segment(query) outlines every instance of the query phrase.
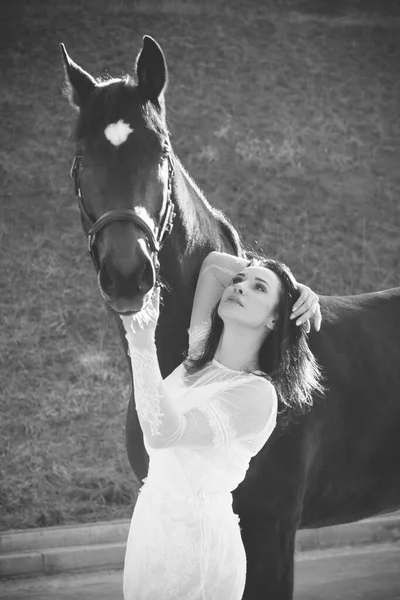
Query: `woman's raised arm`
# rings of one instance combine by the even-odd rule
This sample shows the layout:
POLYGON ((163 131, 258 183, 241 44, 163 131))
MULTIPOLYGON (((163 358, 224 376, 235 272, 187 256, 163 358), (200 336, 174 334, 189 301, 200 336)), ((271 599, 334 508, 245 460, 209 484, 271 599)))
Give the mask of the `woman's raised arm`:
POLYGON ((248 263, 248 259, 241 258, 225 253, 211 251, 204 260, 200 271, 195 292, 191 316, 190 327, 192 331, 197 326, 207 322, 210 318, 212 309, 221 297, 224 290, 229 284, 235 274, 239 273, 248 263))
MULTIPOLYGON (((204 260, 198 278, 191 315, 190 328, 192 333, 196 327, 208 322, 211 316, 212 309, 221 297, 224 290, 229 284, 234 275, 243 270, 249 263, 248 259, 242 258, 229 254, 216 251, 211 251, 204 260)), ((321 315, 318 296, 308 287, 296 281, 297 288, 300 292, 300 297, 294 305, 291 319, 296 318, 296 326, 305 323, 307 334, 312 325, 317 332, 321 328, 321 315)))

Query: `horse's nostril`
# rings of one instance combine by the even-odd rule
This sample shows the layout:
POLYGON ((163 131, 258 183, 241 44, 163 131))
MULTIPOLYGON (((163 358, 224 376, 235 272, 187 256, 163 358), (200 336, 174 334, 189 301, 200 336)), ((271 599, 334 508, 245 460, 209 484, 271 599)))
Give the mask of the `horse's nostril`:
POLYGON ((105 259, 101 265, 99 276, 99 285, 102 292, 110 299, 131 299, 137 297, 138 294, 142 296, 146 294, 152 287, 155 281, 154 272, 151 262, 146 260, 142 262, 140 266, 132 269, 130 272, 117 268, 113 261, 105 259))
POLYGON ((109 274, 105 263, 103 263, 100 270, 100 284, 101 288, 107 295, 111 297, 113 294, 112 295, 112 291, 114 288, 114 284, 112 279, 109 274))

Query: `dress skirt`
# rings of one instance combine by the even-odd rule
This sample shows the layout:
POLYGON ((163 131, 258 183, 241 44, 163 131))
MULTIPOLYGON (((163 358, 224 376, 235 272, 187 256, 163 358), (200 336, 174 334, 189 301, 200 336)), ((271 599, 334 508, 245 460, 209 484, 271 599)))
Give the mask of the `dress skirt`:
POLYGON ((123 583, 125 600, 241 600, 244 591, 246 572, 246 556, 241 537, 238 518, 232 511, 232 497, 229 492, 207 493, 199 492, 190 496, 183 497, 170 492, 144 486, 139 495, 131 522, 126 551, 123 583))

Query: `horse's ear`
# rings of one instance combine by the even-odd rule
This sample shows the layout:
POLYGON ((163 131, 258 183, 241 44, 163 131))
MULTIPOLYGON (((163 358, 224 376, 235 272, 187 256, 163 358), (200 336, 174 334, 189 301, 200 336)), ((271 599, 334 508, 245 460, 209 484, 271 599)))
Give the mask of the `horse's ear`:
POLYGON ((66 94, 71 104, 74 108, 81 109, 86 102, 88 97, 97 85, 93 77, 70 59, 63 43, 61 43, 60 46, 64 63, 65 73, 66 94))
POLYGON ((168 78, 166 62, 162 49, 152 37, 145 35, 143 39, 143 46, 136 60, 136 72, 138 80, 138 85, 140 92, 145 99, 150 101, 157 106, 161 104, 160 100, 162 100, 161 96, 166 88, 168 78))

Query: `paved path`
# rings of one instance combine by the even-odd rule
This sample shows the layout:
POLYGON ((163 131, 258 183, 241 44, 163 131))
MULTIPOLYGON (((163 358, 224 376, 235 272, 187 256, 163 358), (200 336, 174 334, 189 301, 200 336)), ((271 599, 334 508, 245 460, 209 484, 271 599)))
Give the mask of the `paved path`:
MULTIPOLYGON (((296 560, 296 584, 295 600, 400 600, 400 544, 383 544, 365 547, 308 552, 301 553, 296 560)), ((6 583, 6 588, 0 590, 0 598, 10 600, 123 600, 121 589, 122 571, 72 575, 58 577, 50 576, 37 579, 6 583)))
POLYGON ((295 600, 400 600, 400 544, 382 545, 332 550, 305 552, 299 555, 296 565, 296 588, 295 600))

